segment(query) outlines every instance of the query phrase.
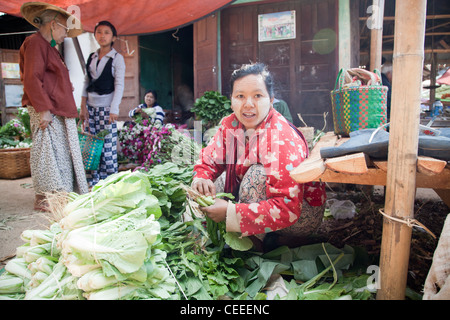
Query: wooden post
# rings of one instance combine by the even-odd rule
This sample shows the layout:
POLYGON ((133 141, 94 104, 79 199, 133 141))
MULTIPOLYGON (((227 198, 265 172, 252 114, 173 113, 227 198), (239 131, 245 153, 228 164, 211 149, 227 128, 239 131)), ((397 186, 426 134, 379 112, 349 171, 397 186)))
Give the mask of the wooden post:
POLYGON ((73 37, 72 39, 77 55, 78 58, 84 75, 86 75, 86 65, 81 48, 79 41, 77 37, 73 37))
POLYGON ((371 29, 370 59, 370 72, 376 69, 380 70, 382 58, 382 46, 383 28, 384 8, 385 0, 373 0, 372 11, 372 22, 370 27, 371 29))
POLYGON ((433 105, 436 99, 436 87, 435 89, 436 83, 436 79, 438 66, 437 59, 437 53, 432 53, 431 56, 431 61, 430 84, 429 99, 430 111, 434 111, 433 109, 433 105))
MULTIPOLYGON (((393 63, 392 104, 386 189, 385 214, 400 219, 413 218, 414 214, 413 210, 414 206, 416 178, 416 171, 420 109, 421 88, 424 56, 424 40, 426 16, 426 0, 404 0, 396 1, 395 32, 393 63)), ((405 224, 384 217, 380 261, 380 288, 377 294, 377 299, 384 300, 397 300, 405 298, 407 276, 411 239, 411 228, 405 224)))

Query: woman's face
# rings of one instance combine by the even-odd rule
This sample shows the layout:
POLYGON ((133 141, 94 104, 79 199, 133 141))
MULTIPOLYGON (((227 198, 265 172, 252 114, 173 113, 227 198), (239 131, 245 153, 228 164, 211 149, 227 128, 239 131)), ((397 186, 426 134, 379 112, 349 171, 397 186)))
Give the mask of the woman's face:
POLYGON ((116 40, 116 37, 114 36, 112 31, 110 27, 105 25, 99 25, 95 31, 95 38, 100 46, 103 47, 110 47, 112 43, 116 40))
POLYGON ((68 33, 67 22, 67 21, 58 17, 50 22, 53 24, 51 25, 52 31, 52 35, 57 44, 62 44, 68 33))
POLYGON ((151 105, 152 107, 155 102, 155 99, 153 93, 150 93, 152 92, 146 94, 144 100, 146 105, 150 107, 151 105))
POLYGON ((268 92, 264 81, 262 75, 255 75, 251 74, 243 77, 237 80, 235 80, 232 92, 231 103, 231 107, 239 121, 241 122, 246 130, 255 129, 265 118, 271 109, 273 101, 268 92))

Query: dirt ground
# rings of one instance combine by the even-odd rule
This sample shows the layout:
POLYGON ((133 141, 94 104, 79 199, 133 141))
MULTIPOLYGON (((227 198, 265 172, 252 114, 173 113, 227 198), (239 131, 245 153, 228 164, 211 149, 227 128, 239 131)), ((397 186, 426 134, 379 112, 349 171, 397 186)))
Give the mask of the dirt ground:
MULTIPOLYGON (((378 265, 379 253, 381 245, 382 223, 384 217, 377 211, 384 206, 384 188, 376 187, 369 192, 362 187, 351 185, 339 185, 328 188, 328 199, 351 200, 357 208, 357 213, 353 219, 348 219, 332 221, 328 220, 323 223, 320 232, 321 240, 331 243, 340 248, 345 244, 362 247, 366 250, 371 260, 370 264, 378 265)), ((45 229, 49 224, 48 219, 42 214, 33 210, 34 194, 31 177, 14 180, 0 180, 0 271, 15 254, 16 248, 24 243, 19 236, 25 229, 45 229)), ((450 213, 450 209, 444 204, 432 189, 418 189, 414 208, 415 218, 428 228, 436 235, 438 239, 433 239, 429 234, 419 229, 413 228, 408 278, 408 286, 416 292, 421 291, 432 262, 432 258, 446 217, 450 213)))
POLYGON ((48 221, 42 213, 33 211, 34 199, 34 192, 31 177, 21 179, 11 180, 0 179, 0 270, 6 260, 15 255, 16 248, 24 243, 20 237, 22 231, 28 229, 45 229, 48 225, 48 221))

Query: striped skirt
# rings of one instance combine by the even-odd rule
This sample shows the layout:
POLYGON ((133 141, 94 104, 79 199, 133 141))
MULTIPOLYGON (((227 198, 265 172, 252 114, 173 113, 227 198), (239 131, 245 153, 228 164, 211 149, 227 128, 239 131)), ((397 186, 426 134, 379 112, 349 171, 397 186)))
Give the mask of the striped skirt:
POLYGON ((89 192, 79 144, 77 129, 75 118, 69 118, 53 115, 53 119, 47 128, 43 130, 39 128, 40 116, 31 106, 28 106, 32 136, 32 145, 30 155, 30 166, 33 185, 36 194, 41 195, 54 192, 76 192, 81 194, 89 192))

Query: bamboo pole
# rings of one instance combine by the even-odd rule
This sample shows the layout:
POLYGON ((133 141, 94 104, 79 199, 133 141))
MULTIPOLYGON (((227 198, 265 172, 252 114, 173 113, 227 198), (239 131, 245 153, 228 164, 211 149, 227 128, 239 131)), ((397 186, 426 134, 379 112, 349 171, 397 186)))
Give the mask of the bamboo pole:
POLYGON ((385 0, 373 0, 372 13, 371 35, 370 52, 370 70, 372 71, 376 69, 380 70, 382 58, 383 21, 384 13, 384 8, 385 0))
MULTIPOLYGON (((404 220, 413 217, 416 179, 416 170, 420 109, 420 100, 424 53, 424 39, 426 16, 426 0, 403 0, 396 1, 395 34, 393 62, 392 104, 386 188, 385 213, 389 216, 404 220)), ((380 261, 380 288, 377 293, 377 299, 384 300, 404 300, 405 296, 412 228, 406 224, 384 217, 380 261)))

